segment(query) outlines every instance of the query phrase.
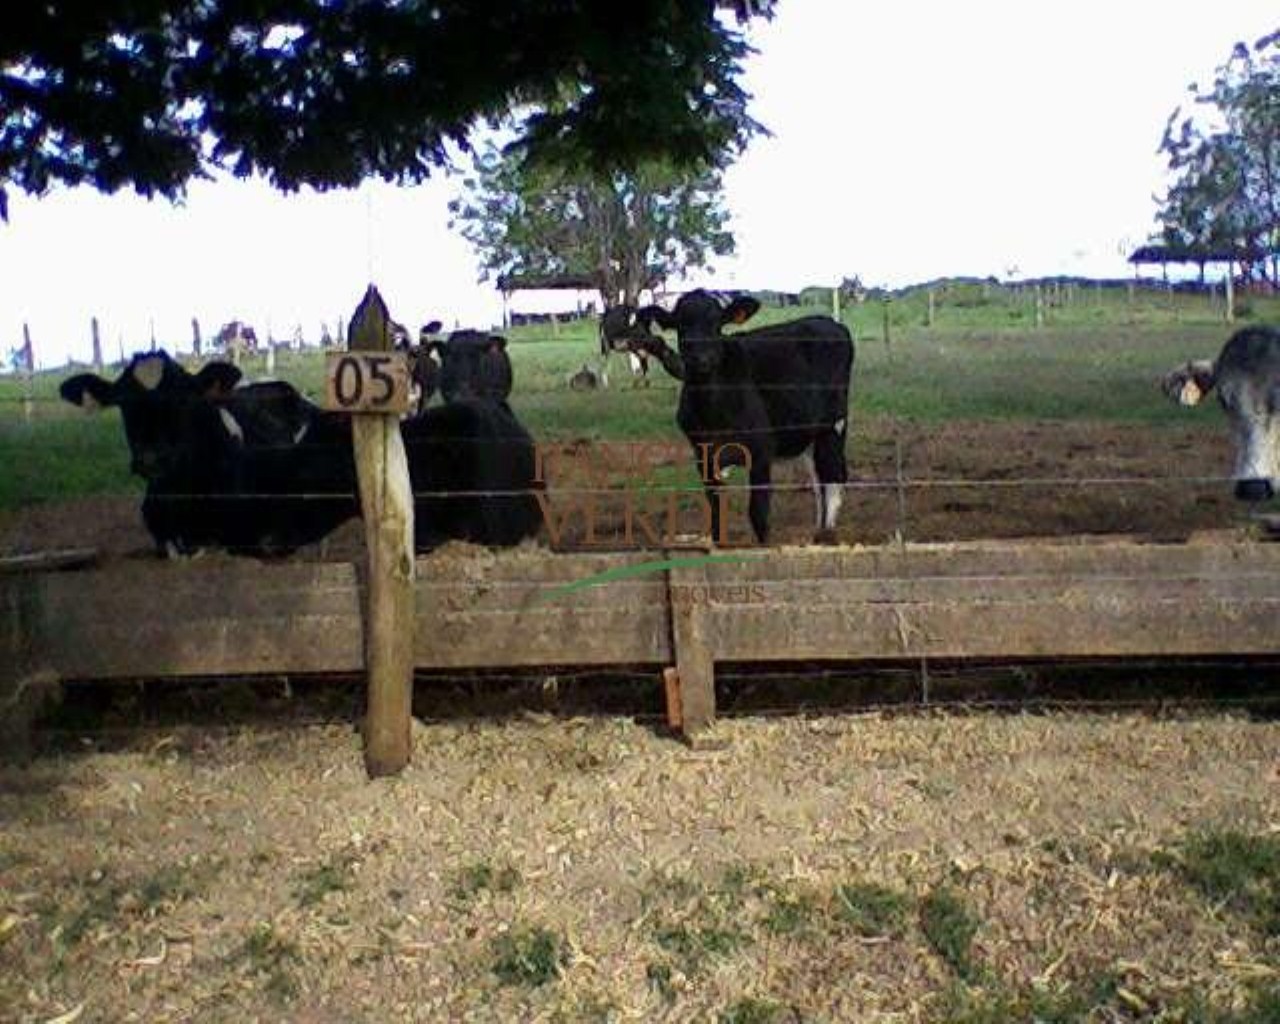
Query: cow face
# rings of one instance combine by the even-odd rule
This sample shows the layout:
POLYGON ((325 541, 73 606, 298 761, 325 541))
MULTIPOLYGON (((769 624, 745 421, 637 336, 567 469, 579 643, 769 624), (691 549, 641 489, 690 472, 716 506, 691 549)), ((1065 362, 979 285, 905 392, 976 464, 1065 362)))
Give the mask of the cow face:
POLYGON ((647 307, 637 315, 645 325, 655 322, 664 328, 676 330, 679 350, 687 374, 694 378, 711 376, 718 368, 723 354, 722 331, 726 325, 744 323, 759 310, 759 303, 751 297, 743 296, 727 299, 700 289, 684 294, 669 313, 656 306, 647 307))
POLYGON ((1226 344, 1215 362, 1200 361, 1188 363, 1167 374, 1161 385, 1168 396, 1183 405, 1197 405, 1208 392, 1216 390, 1218 400, 1228 418, 1233 441, 1235 494, 1240 500, 1255 501, 1269 499, 1274 495, 1280 473, 1280 332, 1264 327, 1251 327, 1237 332, 1226 344))
MULTIPOLYGON (((208 399, 224 398, 240 379, 240 370, 228 364, 212 362, 193 375, 162 351, 137 355, 114 382, 92 374, 81 374, 64 381, 60 387, 61 398, 90 412, 109 405, 120 408, 131 456, 131 471, 150 481, 174 471, 189 454, 190 440, 200 428, 222 413, 208 399)), ((236 422, 223 414, 221 428, 234 438, 236 422)))
POLYGON ((509 398, 512 389, 513 373, 505 338, 478 331, 457 331, 452 334, 447 342, 435 342, 432 346, 440 361, 440 389, 447 403, 472 399, 503 401, 509 398))

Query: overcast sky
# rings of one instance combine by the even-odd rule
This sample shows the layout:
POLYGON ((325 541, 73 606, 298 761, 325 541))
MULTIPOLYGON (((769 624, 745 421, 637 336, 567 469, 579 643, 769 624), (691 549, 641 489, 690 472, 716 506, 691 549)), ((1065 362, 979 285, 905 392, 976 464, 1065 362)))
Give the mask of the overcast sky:
MULTIPOLYGON (((708 282, 720 287, 799 288, 857 274, 868 284, 898 285, 945 275, 1128 274, 1124 253, 1147 237, 1165 174, 1156 150, 1165 120, 1193 80, 1205 81, 1237 40, 1252 41, 1280 25, 1274 0, 1081 0, 1069 6, 1006 0, 905 0, 881 5, 836 0, 780 0, 775 21, 752 29, 755 48, 746 79, 755 117, 771 129, 726 177, 738 255, 720 262, 708 282)), ((185 205, 64 189, 38 199, 12 194, 9 225, 0 225, 0 350, 20 342, 23 321, 30 322, 40 366, 90 355, 89 318, 100 317, 108 356, 149 344, 152 327, 161 344, 189 349, 193 315, 208 335, 229 318, 242 318, 282 339, 300 325, 309 339, 353 309, 369 279, 378 282, 395 318, 414 327, 430 318, 476 326, 498 322, 501 306, 492 286, 478 283, 476 261, 465 242, 449 230, 446 205, 458 185, 443 177, 410 189, 368 183, 357 191, 279 196, 262 182, 225 180, 193 184, 185 205)))

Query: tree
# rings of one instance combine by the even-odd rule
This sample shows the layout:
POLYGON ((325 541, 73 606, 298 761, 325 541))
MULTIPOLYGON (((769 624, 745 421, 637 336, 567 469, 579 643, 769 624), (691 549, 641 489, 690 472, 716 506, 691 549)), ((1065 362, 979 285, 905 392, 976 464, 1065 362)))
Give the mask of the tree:
POLYGON ((717 16, 717 6, 735 11, 740 22, 772 10, 757 0, 447 0, 196 0, 97 0, 79 5, 59 0, 18 0, 6 6, 0 41, 0 216, 6 215, 6 185, 39 195, 55 183, 91 185, 109 193, 130 185, 145 196, 181 197, 187 181, 222 168, 242 177, 259 172, 283 190, 354 186, 368 176, 399 182, 422 180, 462 148, 474 124, 521 110, 519 145, 541 160, 603 168, 662 158, 688 163, 741 146, 760 127, 746 113, 747 96, 737 82, 748 46, 735 26, 717 16))
POLYGON ((1174 179, 1159 211, 1162 241, 1171 248, 1194 252, 1226 252, 1239 254, 1245 275, 1266 278, 1268 259, 1273 283, 1280 286, 1280 131, 1280 34, 1280 30, 1257 41, 1253 48, 1237 43, 1228 61, 1218 69, 1211 87, 1191 86, 1189 90, 1201 116, 1174 111, 1166 126, 1159 151, 1165 154, 1174 179))
POLYGON ((647 163, 635 169, 598 173, 539 166, 491 146, 477 155, 476 173, 463 181, 463 194, 450 204, 453 224, 479 253, 484 279, 571 275, 587 277, 609 307, 620 300, 635 305, 642 290, 652 289, 676 273, 706 264, 710 256, 731 254, 735 242, 726 227, 728 214, 721 204, 721 169, 710 164, 684 171, 666 163, 647 163))

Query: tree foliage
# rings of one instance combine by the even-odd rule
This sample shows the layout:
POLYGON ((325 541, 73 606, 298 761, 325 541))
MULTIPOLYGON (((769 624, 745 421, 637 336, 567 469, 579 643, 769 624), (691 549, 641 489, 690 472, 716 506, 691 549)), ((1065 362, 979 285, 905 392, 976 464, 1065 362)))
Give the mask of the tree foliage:
POLYGON ((1274 283, 1280 284, 1275 253, 1280 246, 1280 34, 1279 30, 1257 41, 1252 48, 1240 42, 1208 86, 1191 85, 1193 112, 1174 111, 1166 126, 1160 149, 1174 178, 1159 214, 1163 242, 1174 248, 1192 251, 1240 252, 1247 275, 1266 276, 1269 262, 1274 283))
POLYGON ((635 305, 640 292, 690 268, 704 266, 711 256, 731 254, 735 243, 727 227, 728 215, 721 202, 721 170, 711 164, 684 170, 667 163, 648 162, 635 169, 598 173, 531 164, 515 154, 490 148, 477 155, 475 174, 464 180, 462 195, 450 204, 454 225, 479 253, 485 279, 571 275, 587 277, 608 306, 621 300, 635 305))
POLYGON ((738 78, 748 47, 739 30, 717 7, 736 10, 740 22, 770 8, 748 0, 226 0, 92 0, 15 0, 6 6, 0 37, 0 216, 7 184, 37 195, 55 183, 88 184, 109 192, 130 185, 144 195, 180 196, 187 181, 221 167, 240 177, 259 172, 281 189, 344 187, 374 176, 397 182, 421 180, 447 161, 477 122, 521 110, 519 142, 538 158, 598 168, 632 165, 652 157, 692 162, 738 147, 760 127, 749 118, 738 78))

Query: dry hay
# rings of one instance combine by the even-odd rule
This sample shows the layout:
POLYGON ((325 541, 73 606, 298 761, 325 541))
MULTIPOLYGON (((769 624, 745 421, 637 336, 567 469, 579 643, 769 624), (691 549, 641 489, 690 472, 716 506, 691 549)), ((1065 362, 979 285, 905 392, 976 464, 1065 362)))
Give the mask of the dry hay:
POLYGON ((1196 996, 1230 1007, 1277 973, 1276 951, 1258 928, 1205 899, 1159 860, 1197 829, 1232 827, 1253 835, 1276 830, 1276 724, 1221 717, 1160 721, 1137 716, 748 719, 720 725, 727 749, 695 754, 625 719, 524 720, 416 726, 414 763, 400 778, 369 784, 362 775, 358 735, 345 727, 151 735, 124 752, 52 757, 0 774, 0 1017, 16 1021, 78 1021, 631 1020, 892 1020, 939 1020, 958 989, 957 968, 921 930, 920 899, 943 886, 976 922, 968 991, 1051 991, 1111 976, 1114 1005, 1132 1020, 1196 996), (881 892, 894 913, 872 924, 852 913, 864 892, 881 892))

